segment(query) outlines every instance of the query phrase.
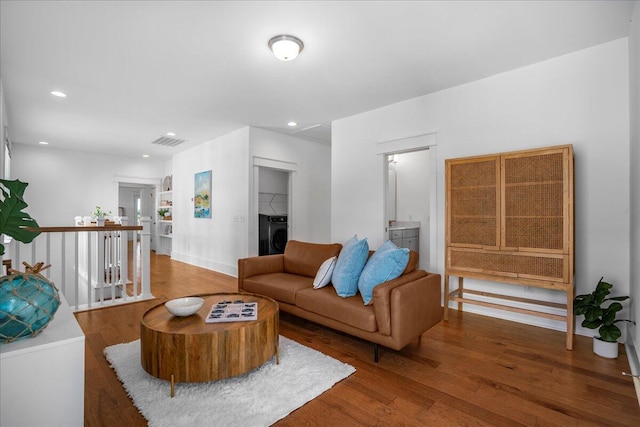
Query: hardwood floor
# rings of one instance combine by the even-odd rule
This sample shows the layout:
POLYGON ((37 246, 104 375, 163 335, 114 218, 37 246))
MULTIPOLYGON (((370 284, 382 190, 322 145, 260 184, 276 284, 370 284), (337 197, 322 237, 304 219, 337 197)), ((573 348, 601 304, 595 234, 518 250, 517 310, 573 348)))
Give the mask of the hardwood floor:
MULTIPOLYGON (((447 324, 442 322, 424 334, 420 342, 414 342, 400 352, 381 348, 379 364, 374 363, 372 345, 363 341, 281 312, 280 331, 282 335, 354 366, 357 372, 276 424, 280 426, 459 426, 463 425, 486 426, 640 426, 640 410, 631 379, 621 376, 621 371, 630 372, 623 346, 617 360, 602 359, 592 354, 590 337, 575 336, 574 351, 566 351, 564 333, 467 313, 460 318, 454 315, 447 324)), ((85 426, 145 426, 146 422, 132 403, 103 355, 104 347, 139 339, 139 318, 149 307, 169 299, 197 293, 235 291, 237 287, 235 278, 175 261, 166 256, 152 254, 152 290, 155 300, 75 314, 86 336, 85 426)))

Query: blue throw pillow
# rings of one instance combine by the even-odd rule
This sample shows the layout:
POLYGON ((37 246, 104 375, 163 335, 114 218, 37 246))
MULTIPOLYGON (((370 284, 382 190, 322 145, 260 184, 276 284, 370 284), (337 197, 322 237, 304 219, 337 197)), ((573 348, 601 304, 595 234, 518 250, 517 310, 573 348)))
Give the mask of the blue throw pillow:
POLYGON ((379 248, 371 257, 366 264, 360 276, 358 283, 358 289, 363 299, 365 305, 371 304, 373 295, 373 289, 380 284, 394 279, 400 276, 408 264, 409 258, 409 249, 405 248, 398 249, 392 242, 388 241, 391 245, 386 243, 379 248))
POLYGON ((378 256, 382 253, 388 250, 394 250, 399 248, 390 240, 387 240, 384 244, 380 246, 372 256, 372 258, 378 256))
POLYGON ((339 255, 333 272, 331 281, 338 295, 342 297, 347 297, 356 295, 358 288, 358 280, 363 269, 367 261, 369 250, 367 238, 355 242, 351 241, 346 243, 339 255))

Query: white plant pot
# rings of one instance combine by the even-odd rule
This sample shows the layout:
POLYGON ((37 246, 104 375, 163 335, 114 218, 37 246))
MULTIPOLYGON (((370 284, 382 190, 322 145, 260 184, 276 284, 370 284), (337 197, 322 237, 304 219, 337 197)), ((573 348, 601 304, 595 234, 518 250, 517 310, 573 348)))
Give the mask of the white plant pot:
POLYGON ((614 359, 618 357, 618 342, 609 342, 601 340, 597 337, 593 337, 593 349, 594 353, 600 356, 605 358, 614 359))
POLYGON ((97 226, 104 226, 105 224, 105 218, 96 218, 97 226))

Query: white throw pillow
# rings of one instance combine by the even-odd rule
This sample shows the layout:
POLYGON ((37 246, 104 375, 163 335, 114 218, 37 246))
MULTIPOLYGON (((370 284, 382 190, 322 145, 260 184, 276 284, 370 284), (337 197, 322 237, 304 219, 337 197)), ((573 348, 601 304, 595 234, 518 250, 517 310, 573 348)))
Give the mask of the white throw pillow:
POLYGON ((335 256, 324 261, 320 267, 314 280, 313 287, 314 289, 318 289, 323 287, 330 283, 333 271, 336 263, 337 257, 335 256))

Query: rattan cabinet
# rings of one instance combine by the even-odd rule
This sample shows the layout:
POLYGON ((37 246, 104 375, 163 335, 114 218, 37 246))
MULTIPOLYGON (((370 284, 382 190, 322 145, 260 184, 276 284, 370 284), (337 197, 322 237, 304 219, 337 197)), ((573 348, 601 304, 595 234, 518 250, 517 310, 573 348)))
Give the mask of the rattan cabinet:
POLYGON ((449 301, 458 302, 458 310, 462 311, 463 303, 475 304, 558 320, 566 321, 566 348, 572 349, 573 340, 574 256, 574 224, 573 149, 571 145, 540 149, 497 154, 493 155, 446 160, 446 243, 444 320, 448 319, 449 301), (539 287, 566 292, 566 305, 462 288, 465 277, 525 286, 539 287), (536 309, 543 306, 566 310, 568 315, 556 315, 536 309), (450 276, 458 276, 458 289, 449 292, 450 276), (523 308, 532 305, 535 309, 523 308))

